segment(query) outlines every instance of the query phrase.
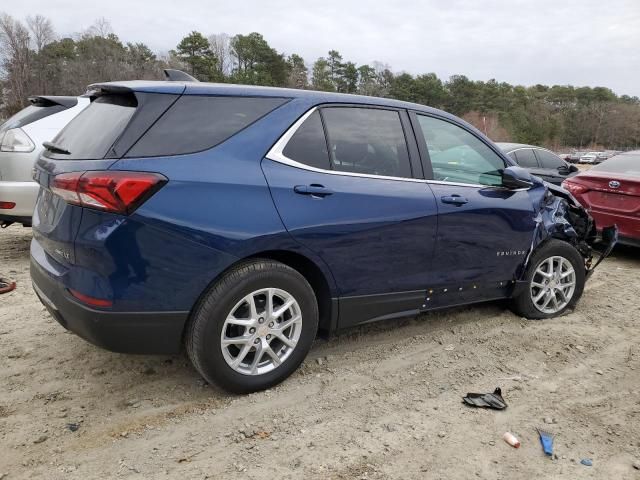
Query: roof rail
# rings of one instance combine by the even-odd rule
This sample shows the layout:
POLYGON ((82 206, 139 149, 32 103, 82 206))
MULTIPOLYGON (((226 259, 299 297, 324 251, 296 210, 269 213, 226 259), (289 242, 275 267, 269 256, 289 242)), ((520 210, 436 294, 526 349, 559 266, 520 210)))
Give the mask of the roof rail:
POLYGON ((165 80, 168 81, 194 82, 200 82, 196 78, 180 70, 172 69, 165 69, 163 71, 165 76, 165 80))

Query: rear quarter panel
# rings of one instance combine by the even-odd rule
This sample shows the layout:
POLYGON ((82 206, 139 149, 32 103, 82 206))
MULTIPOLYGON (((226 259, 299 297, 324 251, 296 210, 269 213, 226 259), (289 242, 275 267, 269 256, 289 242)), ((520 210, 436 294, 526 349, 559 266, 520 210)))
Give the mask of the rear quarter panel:
POLYGON ((291 238, 286 231, 276 210, 260 166, 261 158, 281 134, 307 107, 294 104, 286 104, 217 147, 200 153, 167 157, 123 159, 112 165, 111 169, 160 172, 170 181, 129 217, 119 217, 85 209, 76 242, 76 264, 86 267, 86 273, 98 288, 103 288, 107 296, 115 299, 114 308, 133 311, 140 309, 175 310, 190 310, 199 296, 218 275, 238 260, 265 251, 282 250, 295 251, 311 258, 322 269, 331 286, 331 276, 322 263, 291 238))

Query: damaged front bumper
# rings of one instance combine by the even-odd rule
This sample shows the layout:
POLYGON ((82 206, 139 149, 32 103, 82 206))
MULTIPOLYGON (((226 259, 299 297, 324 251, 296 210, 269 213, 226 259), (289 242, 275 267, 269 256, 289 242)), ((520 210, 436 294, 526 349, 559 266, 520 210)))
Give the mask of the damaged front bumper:
POLYGON ((614 226, 604 227, 602 230, 601 238, 603 247, 603 249, 599 257, 596 262, 592 266, 588 266, 586 274, 588 279, 593 272, 596 267, 611 253, 618 241, 618 229, 616 225, 612 225, 614 226))
POLYGON ((602 251, 594 264, 593 245, 597 239, 597 233, 593 219, 589 214, 570 193, 558 186, 543 182, 544 188, 537 188, 532 190, 532 195, 536 195, 540 198, 534 199, 536 227, 534 233, 530 250, 522 270, 520 280, 522 280, 532 254, 539 245, 551 238, 556 238, 567 242, 574 246, 584 259, 585 271, 587 279, 594 270, 612 251, 618 240, 618 230, 616 225, 602 228, 602 251))

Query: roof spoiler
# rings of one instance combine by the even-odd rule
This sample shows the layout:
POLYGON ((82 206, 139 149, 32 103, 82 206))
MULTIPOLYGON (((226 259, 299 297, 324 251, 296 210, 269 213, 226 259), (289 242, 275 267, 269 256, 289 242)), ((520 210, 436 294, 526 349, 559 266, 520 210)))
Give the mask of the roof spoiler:
POLYGON ((28 98, 28 99, 31 104, 35 106, 48 107, 56 105, 60 105, 69 108, 76 106, 78 102, 77 97, 73 96, 32 96, 28 98))
POLYGON ((196 78, 180 70, 172 69, 165 69, 163 71, 165 76, 165 80, 168 81, 193 82, 200 82, 196 78))

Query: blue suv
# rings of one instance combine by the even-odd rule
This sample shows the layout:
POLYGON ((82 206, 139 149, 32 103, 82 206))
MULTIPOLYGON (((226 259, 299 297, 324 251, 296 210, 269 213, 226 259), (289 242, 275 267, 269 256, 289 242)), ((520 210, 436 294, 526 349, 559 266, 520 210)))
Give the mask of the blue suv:
POLYGON ((512 163, 496 146, 470 125, 447 113, 419 105, 386 99, 298 90, 198 83, 137 81, 97 84, 90 87, 91 104, 51 141, 37 163, 33 176, 41 186, 33 221, 30 271, 36 293, 58 323, 94 344, 117 352, 172 353, 184 347, 202 377, 236 393, 268 388, 289 376, 305 358, 318 332, 327 334, 346 327, 458 305, 505 298, 517 314, 538 319, 559 315, 577 303, 592 265, 593 221, 566 191, 546 184, 512 163))

